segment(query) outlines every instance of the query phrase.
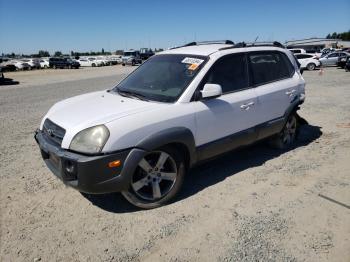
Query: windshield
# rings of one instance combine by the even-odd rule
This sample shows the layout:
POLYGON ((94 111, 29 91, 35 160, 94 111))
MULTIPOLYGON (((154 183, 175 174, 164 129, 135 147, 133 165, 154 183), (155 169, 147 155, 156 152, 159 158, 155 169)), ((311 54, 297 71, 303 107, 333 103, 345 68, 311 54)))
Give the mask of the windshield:
POLYGON ((114 90, 115 91, 120 93, 125 92, 132 93, 144 97, 145 99, 163 102, 172 102, 176 101, 205 63, 208 58, 204 56, 182 55, 176 55, 158 55, 153 57, 148 60, 119 84, 114 90))

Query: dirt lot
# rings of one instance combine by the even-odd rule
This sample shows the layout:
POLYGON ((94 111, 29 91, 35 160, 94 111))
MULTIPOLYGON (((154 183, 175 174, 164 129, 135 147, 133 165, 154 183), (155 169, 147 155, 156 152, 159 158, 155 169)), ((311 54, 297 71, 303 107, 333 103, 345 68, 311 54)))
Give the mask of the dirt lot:
POLYGON ((189 172, 183 191, 173 204, 153 210, 145 211, 134 209, 118 194, 98 196, 84 196, 75 190, 66 187, 50 173, 44 164, 33 138, 33 132, 38 126, 42 117, 53 103, 67 97, 91 91, 109 88, 131 70, 131 67, 114 66, 101 68, 70 70, 50 70, 5 74, 21 83, 15 86, 0 86, 0 142, 1 218, 0 261, 212 261, 350 261, 350 74, 335 68, 327 68, 321 76, 318 71, 304 73, 307 84, 307 99, 300 113, 310 124, 302 128, 299 141, 293 149, 287 152, 273 150, 261 144, 226 155, 189 172))

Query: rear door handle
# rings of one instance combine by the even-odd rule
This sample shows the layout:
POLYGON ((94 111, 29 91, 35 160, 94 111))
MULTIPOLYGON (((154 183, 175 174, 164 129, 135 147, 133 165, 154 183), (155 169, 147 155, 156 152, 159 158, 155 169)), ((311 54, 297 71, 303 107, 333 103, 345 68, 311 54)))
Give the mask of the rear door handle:
POLYGON ((248 110, 250 107, 254 105, 254 102, 248 102, 250 103, 243 104, 239 107, 242 109, 248 110))

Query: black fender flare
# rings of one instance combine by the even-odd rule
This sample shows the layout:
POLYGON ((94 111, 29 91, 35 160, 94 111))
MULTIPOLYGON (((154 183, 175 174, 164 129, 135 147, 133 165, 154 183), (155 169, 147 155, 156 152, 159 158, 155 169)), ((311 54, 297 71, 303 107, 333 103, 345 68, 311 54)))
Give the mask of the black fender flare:
POLYGON ((183 127, 172 127, 152 134, 144 138, 136 144, 136 148, 140 148, 147 151, 151 151, 157 148, 170 144, 180 144, 186 147, 188 153, 189 161, 188 163, 190 168, 196 161, 196 149, 194 136, 190 129, 183 127))
POLYGON ((288 116, 289 118, 290 114, 295 113, 297 118, 298 124, 301 125, 299 126, 308 124, 308 123, 304 118, 300 117, 298 113, 296 112, 300 109, 300 105, 305 101, 300 100, 300 98, 299 97, 295 97, 297 98, 293 101, 292 101, 290 105, 285 112, 284 116, 284 120, 283 127, 284 125, 288 119, 288 116))

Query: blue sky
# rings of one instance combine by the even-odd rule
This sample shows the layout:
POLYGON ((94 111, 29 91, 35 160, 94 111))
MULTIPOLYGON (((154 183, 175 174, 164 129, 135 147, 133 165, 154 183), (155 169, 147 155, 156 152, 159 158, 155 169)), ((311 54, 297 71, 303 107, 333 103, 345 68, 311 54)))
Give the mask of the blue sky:
POLYGON ((132 0, 124 1, 100 0, 96 1, 70 0, 0 0, 0 53, 12 52, 30 54, 41 50, 69 52, 73 51, 111 50, 131 48, 150 47, 165 48, 196 40, 230 39, 234 41, 253 41, 258 35, 260 40, 268 41, 273 40, 282 41, 313 37, 323 37, 335 31, 341 32, 350 30, 350 0, 316 1, 312 0, 276 1, 268 0, 222 1, 218 0, 214 1, 181 0, 171 1, 140 1, 132 0))

